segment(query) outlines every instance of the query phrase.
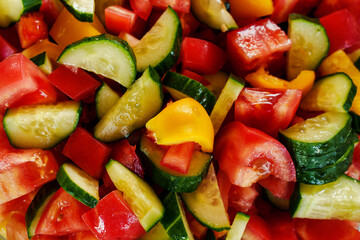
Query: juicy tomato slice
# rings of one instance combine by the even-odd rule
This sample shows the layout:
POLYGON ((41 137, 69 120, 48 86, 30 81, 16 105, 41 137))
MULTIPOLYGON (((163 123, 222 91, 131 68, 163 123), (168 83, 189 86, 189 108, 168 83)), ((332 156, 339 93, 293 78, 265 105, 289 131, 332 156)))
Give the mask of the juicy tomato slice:
POLYGON ((247 71, 252 70, 264 64, 267 64, 271 59, 272 55, 289 50, 291 46, 291 42, 284 31, 272 21, 269 19, 264 19, 236 30, 227 33, 227 50, 232 68, 237 74, 240 70, 247 71))
POLYGON ((182 26, 183 32, 183 36, 188 36, 193 33, 195 32, 195 30, 199 27, 200 23, 191 13, 183 13, 179 16, 182 26))
POLYGON ((130 33, 133 27, 136 20, 137 16, 134 12, 120 6, 116 5, 114 6, 110 6, 105 9, 105 22, 106 28, 111 34, 118 35, 122 31, 126 31, 124 32, 130 33))
POLYGON ((214 156, 218 161, 220 169, 226 173, 231 183, 243 187, 249 187, 254 183, 271 175, 284 181, 296 181, 296 174, 294 164, 286 148, 280 142, 259 130, 245 126, 244 124, 238 121, 233 121, 222 128, 217 135, 214 146, 214 156))
POLYGON ((240 239, 245 240, 268 240, 272 239, 271 237, 271 233, 269 227, 269 225, 260 217, 256 215, 250 215, 250 217, 246 227, 245 230, 243 237, 240 239))
MULTIPOLYGON (((274 11, 271 17, 271 18, 275 23, 279 23, 287 21, 288 19, 289 14, 292 12, 298 2, 301 2, 298 0, 274 0, 274 11)), ((302 1, 304 0, 300 0, 302 1)))
POLYGON ((302 94, 300 90, 294 89, 281 90, 275 89, 247 88, 244 88, 235 102, 235 111, 234 118, 248 126, 256 128, 272 136, 277 137, 279 130, 284 129, 289 125, 295 114, 300 103, 302 94))
POLYGON ((338 220, 327 220, 309 219, 305 219, 295 218, 294 220, 296 231, 300 237, 304 240, 340 240, 338 239, 345 240, 356 240, 360 239, 360 232, 354 228, 344 221, 338 220))
POLYGON ((82 232, 78 232, 70 235, 68 239, 69 240, 98 240, 94 234, 90 231, 86 231, 82 232))
POLYGON ((259 193, 256 189, 255 185, 253 185, 249 187, 242 187, 235 185, 231 185, 230 189, 229 190, 229 200, 228 198, 229 203, 229 207, 234 209, 238 212, 242 212, 246 213, 253 208, 255 200, 259 194, 259 193))
POLYGON ((271 214, 267 215, 265 218, 266 222, 267 222, 270 229, 271 235, 271 239, 282 240, 298 240, 298 238, 295 231, 295 225, 293 221, 289 212, 276 210, 277 209, 272 209, 271 214))
POLYGON ((85 222, 94 235, 95 235, 100 239, 119 239, 128 240, 137 239, 144 234, 145 234, 145 230, 144 230, 135 214, 132 211, 118 190, 115 190, 100 200, 94 209, 92 209, 83 215, 83 218, 85 222))
POLYGON ((35 231, 35 234, 46 235, 55 235, 55 236, 71 234, 72 233, 81 231, 85 231, 89 230, 82 219, 82 215, 91 209, 90 208, 78 201, 66 192, 61 187, 53 196, 45 208, 35 231))
POLYGON ((185 174, 188 172, 190 164, 195 147, 195 142, 187 142, 183 143, 170 146, 168 149, 165 153, 160 163, 160 165, 161 165, 179 172, 185 174))
POLYGON ((10 201, 4 204, 0 205, 0 223, 4 221, 11 213, 15 212, 17 213, 25 216, 25 214, 27 210, 28 207, 35 196, 37 191, 34 191, 30 193, 23 196, 10 201))
POLYGON ((17 49, 10 44, 1 34, 0 37, 0 62, 9 56, 17 52, 17 49))
POLYGON ((152 11, 152 7, 153 7, 150 1, 151 0, 130 0, 130 5, 133 10, 136 14, 137 15, 144 20, 147 20, 150 15, 151 11, 152 11))
POLYGON ((20 20, 17 24, 18 32, 19 37, 22 48, 27 48, 38 41, 44 39, 48 38, 48 27, 41 12, 31 12, 21 16, 20 20))
POLYGON ((15 213, 11 215, 9 220, 6 226, 6 234, 7 240, 28 240, 27 228, 26 227, 25 219, 24 215, 17 213, 15 213))
POLYGON ((165 9, 169 6, 173 8, 175 11, 180 12, 190 13, 190 9, 191 1, 189 0, 150 0, 151 4, 155 7, 161 9, 165 9))
POLYGON ((295 187, 295 182, 284 181, 278 178, 276 178, 272 176, 268 177, 259 181, 259 184, 270 191, 274 196, 284 199, 290 199, 291 196, 295 187))
POLYGON ((53 25, 57 18, 60 14, 61 11, 64 6, 62 5, 60 1, 56 0, 42 0, 42 4, 40 9, 39 11, 43 14, 47 24, 50 28, 53 25))

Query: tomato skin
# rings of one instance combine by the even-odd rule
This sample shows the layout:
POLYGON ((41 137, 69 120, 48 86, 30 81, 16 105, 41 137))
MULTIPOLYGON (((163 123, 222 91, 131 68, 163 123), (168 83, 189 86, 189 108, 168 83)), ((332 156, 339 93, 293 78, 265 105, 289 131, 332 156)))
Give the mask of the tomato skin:
POLYGON ((229 208, 232 208, 236 210, 236 212, 242 212, 247 213, 253 208, 255 200, 259 194, 259 193, 256 188, 255 185, 253 185, 249 187, 242 187, 235 185, 231 185, 230 189, 229 190, 229 200, 228 198, 229 204, 229 208))
POLYGON ((160 163, 160 165, 164 166, 179 172, 182 173, 186 174, 188 172, 195 146, 195 142, 186 142, 184 143, 170 146, 165 153, 160 163))
POLYGON ((256 129, 248 127, 238 121, 233 121, 222 128, 217 135, 214 146, 214 156, 218 161, 220 169, 226 173, 231 183, 243 187, 249 187, 256 182, 271 175, 285 181, 295 181, 296 179, 295 167, 290 155, 284 146, 275 139, 256 129))
POLYGON ((120 32, 123 31, 130 33, 134 25, 137 16, 134 12, 124 8, 120 6, 114 5, 116 6, 110 6, 105 9, 105 22, 106 28, 111 34, 115 35, 119 35, 120 32))
POLYGON ((190 12, 190 8, 191 2, 190 0, 150 0, 151 4, 156 8, 162 9, 166 9, 169 6, 175 10, 177 12, 183 12, 188 13, 190 12))
POLYGON ((22 48, 27 48, 35 43, 39 40, 45 39, 48 38, 48 27, 44 19, 44 16, 39 12, 31 12, 21 16, 20 20, 17 24, 18 33, 20 41, 22 48))
POLYGON ((240 239, 245 240, 268 240, 272 239, 271 237, 271 233, 269 227, 269 225, 260 217, 256 215, 250 215, 250 218, 245 229, 244 236, 240 239))
POLYGON ((182 44, 182 60, 183 68, 193 71, 200 74, 213 74, 217 72, 221 69, 224 64, 226 60, 225 52, 220 48, 214 44, 210 42, 201 39, 195 38, 186 37, 182 44))
POLYGON ((35 234, 46 235, 53 235, 57 236, 66 235, 76 232, 83 231, 87 231, 88 229, 82 219, 82 215, 91 209, 77 200, 67 193, 64 189, 60 188, 53 196, 50 200, 47 206, 46 206, 35 231, 35 234))
POLYGON ((309 219, 305 219, 295 218, 294 221, 296 231, 299 236, 304 240, 340 240, 338 239, 345 240, 356 240, 360 239, 360 232, 356 230, 351 226, 344 221, 340 220, 329 220, 309 219))
POLYGON ((256 128, 274 137, 277 137, 279 130, 284 129, 288 126, 295 115, 301 99, 302 94, 300 90, 294 89, 281 90, 273 89, 249 88, 244 88, 235 103, 235 110, 234 119, 240 121, 248 126, 256 128))
POLYGON ((241 71, 239 70, 247 71, 252 70, 271 61, 271 58, 273 54, 289 50, 291 46, 291 42, 284 31, 281 30, 274 22, 269 19, 264 19, 236 30, 231 31, 227 33, 227 51, 232 68, 236 73, 241 71))
POLYGON ((94 209, 92 209, 86 213, 82 217, 87 225, 94 235, 100 239, 116 239, 129 240, 136 239, 145 234, 145 230, 142 227, 138 219, 121 195, 121 191, 115 190, 103 198, 99 202, 94 209))
POLYGON ((130 5, 133 10, 136 14, 137 15, 141 18, 146 21, 150 15, 153 7, 149 0, 130 0, 130 5))
POLYGON ((92 137, 92 136, 88 131, 81 127, 77 127, 75 131, 71 135, 68 140, 63 150, 63 154, 69 158, 77 164, 81 168, 89 174, 95 178, 100 179, 104 171, 104 167, 107 161, 110 154, 111 150, 108 146, 92 137))

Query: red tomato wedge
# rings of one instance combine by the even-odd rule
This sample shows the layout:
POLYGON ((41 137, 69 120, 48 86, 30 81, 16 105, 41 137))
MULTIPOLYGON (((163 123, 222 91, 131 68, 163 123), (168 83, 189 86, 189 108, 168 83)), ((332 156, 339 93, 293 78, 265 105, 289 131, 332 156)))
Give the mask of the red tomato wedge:
POLYGON ((131 32, 137 17, 137 16, 134 12, 120 6, 116 5, 112 6, 110 6, 105 9, 105 23, 107 31, 112 34, 117 35, 122 31, 129 33, 131 32))
POLYGON ((1 34, 0 37, 0 62, 9 56, 17 52, 17 49, 10 44, 6 39, 5 40, 1 34))
POLYGON ((53 196, 45 208, 35 231, 35 234, 46 235, 55 235, 55 236, 71 234, 72 233, 82 231, 87 231, 88 229, 83 220, 81 216, 91 209, 90 208, 78 201, 66 192, 61 187, 53 196))
POLYGON ((295 182, 284 181, 278 178, 276 178, 272 176, 268 177, 259 181, 259 184, 270 191, 273 195, 279 198, 286 199, 290 199, 295 187, 295 182))
POLYGON ((233 208, 234 209, 238 212, 242 212, 246 213, 250 210, 251 210, 254 204, 256 198, 259 194, 254 185, 253 185, 249 187, 242 187, 235 185, 231 185, 230 189, 229 190, 229 200, 228 198, 229 203, 229 207, 233 208))
POLYGON ((115 190, 100 200, 94 209, 92 209, 83 215, 83 218, 86 224, 95 236, 101 239, 117 239, 128 240, 137 239, 144 234, 145 234, 145 230, 144 230, 135 214, 132 211, 118 190, 115 190))
POLYGON ((259 130, 245 126, 245 125, 237 121, 233 121, 222 128, 219 132, 215 140, 213 156, 218 160, 220 169, 225 172, 231 182, 236 185, 243 187, 249 187, 254 183, 271 175, 284 181, 296 181, 296 174, 294 164, 287 150, 280 142, 259 130))
POLYGON ((298 2, 302 1, 304 0, 274 0, 274 11, 272 15, 271 14, 271 18, 275 23, 279 23, 287 21, 288 19, 289 14, 292 12, 298 2))
POLYGON ((271 234, 271 239, 282 240, 298 240, 298 238, 295 231, 295 225, 293 221, 289 212, 276 210, 277 209, 272 209, 272 213, 265 217, 265 219, 269 226, 271 234))
POLYGON ((78 232, 73 234, 69 236, 68 240, 98 240, 98 238, 90 231, 86 231, 82 232, 78 232))
POLYGON ((18 213, 14 213, 10 218, 6 226, 6 234, 7 240, 28 240, 27 230, 26 226, 25 219, 24 215, 18 213))
POLYGON ((186 174, 188 172, 190 164, 195 147, 195 142, 186 142, 184 143, 170 146, 165 153, 160 163, 160 165, 161 165, 179 172, 182 173, 186 174))
POLYGON ((256 215, 250 215, 249 222, 248 221, 243 237, 240 239, 245 240, 268 240, 272 239, 271 237, 271 233, 269 227, 269 225, 260 217, 256 215))
POLYGON ((191 1, 189 0, 150 0, 151 4, 155 7, 161 9, 165 9, 169 6, 173 8, 175 11, 180 12, 190 13, 190 9, 191 1))
POLYGON ((130 5, 133 10, 138 16, 144 20, 147 20, 150 15, 153 6, 152 5, 150 2, 150 0, 130 0, 130 5))
POLYGON ((235 120, 240 121, 248 126, 256 128, 276 138, 279 130, 284 129, 289 125, 295 114, 300 103, 302 94, 300 90, 294 89, 280 90, 274 89, 244 88, 235 102, 235 111, 234 116, 235 120))
POLYGON ((42 13, 38 12, 31 12, 21 16, 20 20, 17 24, 18 33, 20 41, 22 48, 27 48, 35 43, 40 40, 48 38, 48 27, 44 19, 44 17, 42 13))

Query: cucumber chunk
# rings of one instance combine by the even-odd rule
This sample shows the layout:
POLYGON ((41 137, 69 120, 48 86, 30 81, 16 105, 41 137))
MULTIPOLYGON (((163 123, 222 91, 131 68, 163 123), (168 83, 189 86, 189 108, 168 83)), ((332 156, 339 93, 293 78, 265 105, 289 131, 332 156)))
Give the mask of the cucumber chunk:
POLYGON ((57 181, 52 181, 42 186, 35 196, 27 210, 25 215, 25 219, 27 231, 29 239, 36 235, 35 234, 36 229, 41 217, 43 212, 44 212, 45 208, 52 197, 60 187, 57 181))
POLYGON ((200 103, 204 107, 206 111, 210 114, 215 104, 216 99, 214 95, 205 87, 200 83, 192 79, 180 74, 175 72, 170 71, 165 74, 163 81, 163 84, 168 91, 175 100, 178 100, 183 98, 190 97, 194 99, 200 103))
POLYGON ((80 21, 87 22, 93 22, 93 17, 95 9, 95 1, 93 0, 61 0, 61 1, 66 8, 74 17, 80 21))
POLYGON ((150 65, 159 73, 160 77, 174 66, 180 54, 182 35, 182 30, 181 23, 176 13, 172 8, 168 7, 155 24, 142 38, 138 44, 133 49, 136 56, 137 66, 137 71, 142 72, 146 70, 150 65))
POLYGON ((350 77, 344 73, 334 73, 336 74, 329 75, 317 80, 311 90, 301 102, 300 107, 301 108, 306 111, 327 111, 344 112, 348 112, 351 106, 356 93, 357 89, 350 77))
POLYGON ((42 0, 1 0, 0 3, 0 28, 6 28, 12 24, 20 20, 21 15, 22 15, 28 12, 34 11, 38 11, 40 8, 42 4, 42 0))
POLYGON ((230 224, 228 216, 225 207, 223 203, 218 185, 215 171, 213 165, 211 164, 208 171, 207 175, 201 182, 195 191, 190 193, 182 193, 181 196, 189 212, 203 225, 207 227, 216 231, 220 231, 230 229, 230 224))
POLYGON ((119 99, 120 97, 118 93, 110 88, 105 82, 100 86, 100 87, 96 94, 96 96, 95 100, 97 117, 100 119, 105 115, 107 111, 111 109, 111 107, 115 105, 119 99))
POLYGON ((109 142, 118 140, 128 136, 135 130, 145 126, 146 122, 156 115, 161 109, 163 101, 163 97, 162 88, 159 76, 153 68, 149 67, 143 74, 119 99, 115 105, 110 108, 96 126, 95 125, 94 134, 95 138, 104 142, 109 142))
POLYGON ((322 185, 310 185, 302 183, 297 184, 293 195, 290 202, 290 209, 293 217, 296 218, 329 219, 338 219, 354 221, 360 221, 360 182, 345 175, 341 175, 336 181, 322 185))
POLYGON ((16 108, 8 109, 5 114, 3 120, 4 128, 11 144, 15 147, 20 148, 35 148, 48 149, 52 147, 69 136, 75 129, 79 121, 81 110, 81 106, 80 102, 70 101, 62 102, 52 105, 35 105, 23 106, 16 108))
POLYGON ((154 191, 147 182, 146 182, 137 175, 127 168, 120 163, 114 160, 111 160, 107 163, 106 168, 107 172, 118 190, 124 194, 124 198, 129 205, 131 209, 138 218, 142 226, 147 233, 151 228, 157 224, 164 215, 165 210, 163 205, 154 191))
POLYGON ((92 208, 95 207, 99 200, 99 182, 84 171, 74 164, 70 162, 65 162, 60 168, 57 174, 57 179, 60 185, 66 192, 79 201, 84 204, 92 208))
POLYGON ((226 237, 226 240, 237 240, 241 239, 245 231, 245 229, 250 218, 250 216, 240 212, 238 212, 235 217, 233 223, 232 222, 231 228, 226 237))
POLYGON ((140 238, 139 240, 155 240, 153 239, 160 240, 171 240, 170 236, 169 236, 164 228, 160 222, 156 224, 151 230, 141 237, 140 238))
POLYGON ((327 112, 312 118, 310 118, 300 123, 294 125, 289 128, 279 132, 279 139, 286 147, 292 156, 297 153, 298 154, 314 156, 321 155, 337 150, 341 144, 345 143, 352 132, 351 125, 351 118, 348 113, 332 112, 327 112))
POLYGON ((52 71, 53 68, 52 65, 51 61, 48 56, 46 52, 43 52, 30 59, 33 62, 46 74, 49 75, 52 71))
POLYGON ((136 60, 132 49, 127 42, 117 37, 107 34, 103 34, 101 35, 84 38, 67 46, 60 55, 57 61, 62 64, 78 67, 111 79, 128 88, 134 82, 136 75, 136 60))
POLYGON ((180 198, 177 193, 173 192, 168 192, 163 198, 163 203, 165 207, 165 211, 164 216, 160 221, 162 225, 171 239, 175 239, 194 240, 192 233, 188 224, 182 204, 180 198))
POLYGON ((160 164, 162 158, 165 153, 165 149, 159 146, 147 137, 145 133, 141 136, 140 145, 140 150, 144 153, 143 160, 144 165, 148 168, 148 172, 150 175, 153 181, 160 185, 162 187, 170 191, 179 192, 194 192, 202 180, 205 176, 207 172, 212 159, 212 155, 198 151, 195 151, 192 158, 189 169, 187 174, 183 174, 165 167, 160 164))
POLYGON ((288 35, 292 43, 292 45, 288 53, 287 58, 287 79, 291 80, 297 77, 299 73, 303 70, 316 70, 317 68, 328 53, 329 47, 329 40, 325 28, 321 24, 319 20, 314 18, 310 18, 299 14, 290 14, 289 18, 288 35))

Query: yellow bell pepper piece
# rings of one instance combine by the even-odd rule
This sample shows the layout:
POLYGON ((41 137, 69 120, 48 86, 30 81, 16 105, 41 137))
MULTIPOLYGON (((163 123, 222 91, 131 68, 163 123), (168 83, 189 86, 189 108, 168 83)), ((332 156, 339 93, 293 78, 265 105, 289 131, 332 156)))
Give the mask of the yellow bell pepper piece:
POLYGON ((356 50, 348 54, 348 55, 352 61, 353 62, 357 61, 360 57, 360 48, 356 50))
POLYGON ((56 44, 51 42, 47 39, 45 39, 43 40, 38 42, 23 51, 22 54, 29 59, 34 57, 43 52, 46 52, 50 59, 56 61, 59 56, 63 50, 63 48, 56 44))
POLYGON ((92 23, 86 22, 82 22, 76 19, 72 14, 68 12, 64 7, 51 29, 49 33, 52 38, 63 48, 72 43, 81 39, 85 37, 89 37, 102 34, 106 32, 104 28, 98 18, 94 14, 94 19, 92 23))
POLYGON ((191 98, 184 98, 170 104, 157 115, 146 123, 146 128, 152 133, 158 145, 173 145, 188 142, 195 142, 199 144, 203 152, 212 152, 214 139, 214 129, 210 118, 203 106, 195 100, 191 98))
POLYGON ((230 11, 236 20, 239 19, 252 18, 256 18, 270 15, 274 12, 273 1, 271 0, 229 0, 230 6, 230 11))
POLYGON ((262 67, 255 72, 248 74, 245 78, 246 81, 250 83, 254 87, 264 88, 277 89, 298 89, 302 90, 302 97, 306 96, 311 89, 314 83, 316 75, 314 71, 306 70, 301 71, 297 77, 291 81, 284 80, 271 75, 262 67))
MULTIPOLYGON (((319 68, 319 73, 323 76, 339 72, 343 72, 347 74, 352 80, 359 90, 360 88, 360 72, 353 63, 348 55, 342 50, 338 50, 323 60, 319 68)), ((360 91, 358 90, 352 104, 350 111, 353 111, 355 114, 360 115, 360 91)))

